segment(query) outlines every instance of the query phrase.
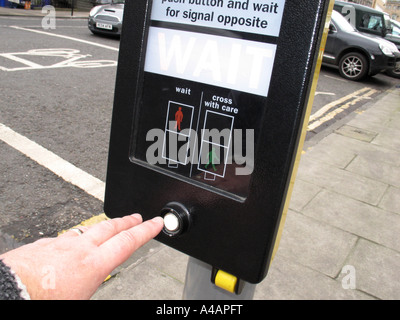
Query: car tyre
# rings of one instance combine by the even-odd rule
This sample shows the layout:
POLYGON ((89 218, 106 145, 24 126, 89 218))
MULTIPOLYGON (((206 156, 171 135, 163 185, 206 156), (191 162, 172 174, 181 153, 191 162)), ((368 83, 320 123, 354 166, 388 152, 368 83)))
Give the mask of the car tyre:
POLYGON ((395 68, 397 69, 388 70, 387 69, 386 74, 390 76, 395 78, 400 79, 400 68, 395 68))
POLYGON ((358 81, 363 79, 367 76, 368 70, 368 62, 364 55, 356 52, 352 52, 345 55, 340 59, 339 66, 339 71, 341 76, 349 80, 358 81))

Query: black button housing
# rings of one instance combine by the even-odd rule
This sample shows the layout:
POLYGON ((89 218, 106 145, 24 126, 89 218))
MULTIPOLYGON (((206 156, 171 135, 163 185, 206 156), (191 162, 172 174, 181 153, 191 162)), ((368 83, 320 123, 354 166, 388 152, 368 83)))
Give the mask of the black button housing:
POLYGON ((177 218, 178 222, 178 227, 173 230, 168 229, 164 224, 163 233, 170 237, 176 237, 181 235, 186 232, 189 228, 191 223, 191 219, 189 210, 185 206, 180 203, 176 202, 171 202, 165 205, 161 211, 161 215, 163 218, 169 214, 173 214, 177 218))

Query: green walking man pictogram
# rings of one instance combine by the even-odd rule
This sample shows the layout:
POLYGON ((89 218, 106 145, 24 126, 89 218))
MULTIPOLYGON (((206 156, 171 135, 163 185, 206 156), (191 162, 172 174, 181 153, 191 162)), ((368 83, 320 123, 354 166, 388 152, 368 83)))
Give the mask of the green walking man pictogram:
POLYGON ((218 171, 217 170, 215 166, 216 160, 218 164, 220 160, 216 154, 215 149, 216 148, 212 148, 212 149, 208 154, 208 162, 205 166, 206 170, 211 163, 212 166, 214 171, 218 171))

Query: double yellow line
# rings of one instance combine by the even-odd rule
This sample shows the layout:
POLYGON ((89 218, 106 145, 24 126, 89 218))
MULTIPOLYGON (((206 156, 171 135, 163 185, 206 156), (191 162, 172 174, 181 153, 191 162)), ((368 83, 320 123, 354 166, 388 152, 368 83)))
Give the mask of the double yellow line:
POLYGON ((333 119, 334 117, 357 103, 362 100, 369 99, 374 94, 378 92, 378 90, 366 87, 361 89, 341 98, 330 103, 321 108, 317 112, 310 116, 309 124, 306 131, 311 131, 320 126, 324 123, 328 121, 333 119))

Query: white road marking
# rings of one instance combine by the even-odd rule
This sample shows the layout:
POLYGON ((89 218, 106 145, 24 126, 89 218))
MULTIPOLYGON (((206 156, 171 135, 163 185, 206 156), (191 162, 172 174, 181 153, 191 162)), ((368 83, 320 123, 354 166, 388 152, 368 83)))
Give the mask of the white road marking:
POLYGON ((50 36, 57 37, 65 39, 83 43, 103 48, 115 51, 119 51, 119 48, 112 47, 107 45, 100 44, 95 42, 84 40, 77 38, 51 33, 38 30, 30 29, 22 27, 14 26, 9 26, 14 29, 21 30, 36 33, 45 35, 50 36))
POLYGON ((328 95, 332 96, 337 95, 335 93, 327 92, 317 92, 316 91, 315 96, 320 95, 328 95))
MULTIPOLYGON (((61 25, 57 24, 56 28, 59 29, 86 29, 89 27, 80 25, 76 26, 61 25)), ((38 25, 25 25, 24 28, 32 28, 34 29, 41 28, 43 27, 38 27, 38 25)), ((4 27, 9 27, 9 25, 4 25, 4 27)))
MULTIPOLYGON (((105 183, 99 179, 82 170, 33 141, 14 131, 10 128, 0 123, 0 140, 6 143, 23 154, 49 170, 66 181, 78 187, 99 200, 104 201, 105 183)), ((60 38, 95 46, 114 51, 119 51, 118 48, 67 36, 60 35, 47 32, 15 26, 11 26, 11 28, 60 38)), ((10 58, 17 62, 24 64, 31 68, 39 68, 43 67, 28 60, 14 56, 11 57, 3 54, 3 57, 10 58)), ((86 61, 90 63, 98 65, 103 61, 86 61)), ((87 67, 84 61, 79 67, 87 67)))
MULTIPOLYGON (((42 66, 33 62, 20 57, 15 56, 15 54, 11 53, 2 53, 4 54, 0 54, 0 56, 1 56, 20 63, 23 64, 27 65, 28 67, 35 68, 40 67, 42 66)), ((5 69, 4 67, 0 67, 1 69, 5 69)))
POLYGON ((5 71, 16 71, 37 69, 46 69, 70 67, 82 68, 112 67, 117 65, 117 61, 109 60, 81 60, 92 56, 88 54, 84 55, 79 53, 81 51, 74 49, 70 49, 60 48, 52 49, 46 48, 48 49, 34 49, 24 52, 4 53, 0 53, 0 56, 14 61, 23 64, 25 67, 8 68, 0 65, 0 70, 5 71), (63 61, 50 65, 41 65, 26 59, 33 56, 52 57, 63 58, 63 61), (25 58, 20 57, 25 55, 25 58))
POLYGON ((348 80, 341 78, 333 76, 325 75, 324 76, 324 77, 335 80, 343 82, 346 82, 346 84, 348 80))
POLYGON ((0 139, 12 147, 38 163, 66 181, 78 187, 99 200, 104 201, 105 183, 99 179, 94 177, 86 172, 82 170, 31 140, 19 134, 3 124, 0 123, 0 139))

